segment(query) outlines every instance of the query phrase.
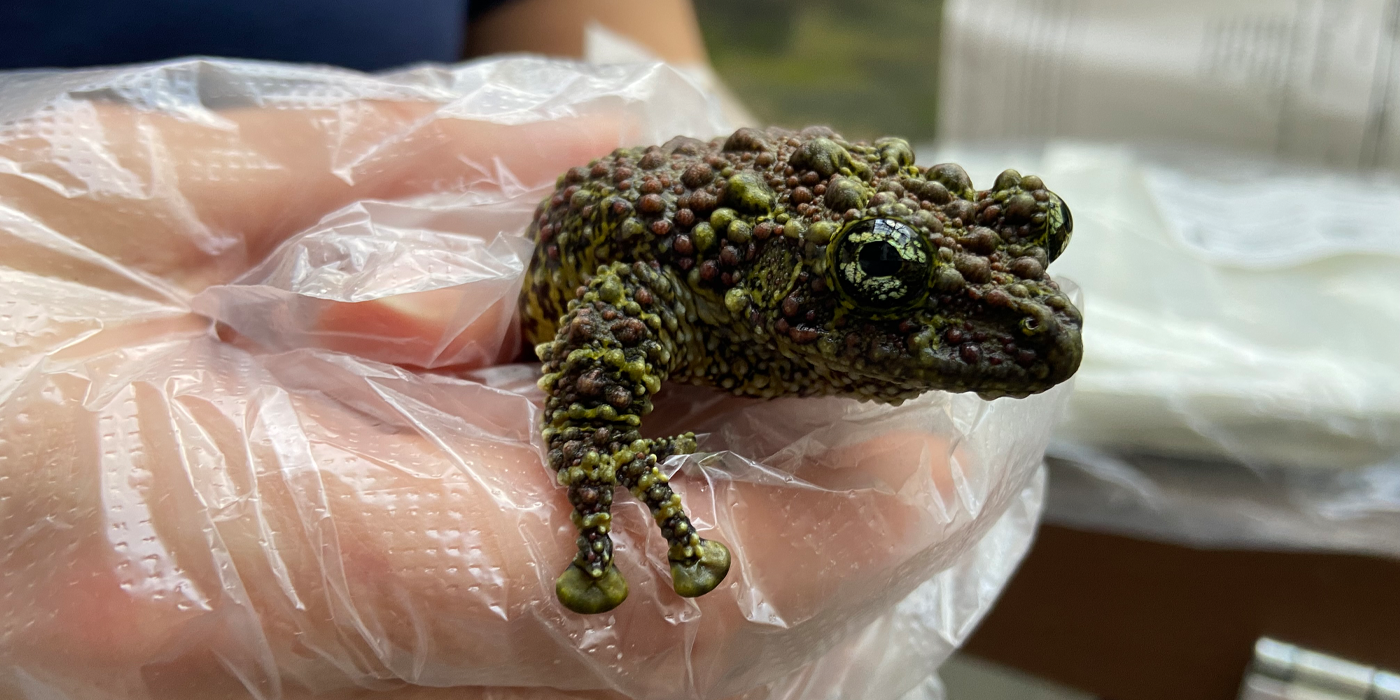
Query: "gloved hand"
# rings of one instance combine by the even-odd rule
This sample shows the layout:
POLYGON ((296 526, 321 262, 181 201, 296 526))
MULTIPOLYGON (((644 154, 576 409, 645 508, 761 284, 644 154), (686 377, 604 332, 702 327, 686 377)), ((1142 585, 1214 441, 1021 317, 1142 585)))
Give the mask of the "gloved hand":
MULTIPOLYGON (((140 85, 116 100, 90 85, 5 113, 0 147, 0 696, 105 698, 300 697, 313 693, 423 698, 608 697, 723 697, 760 687, 757 697, 801 697, 815 662, 876 669, 888 646, 854 648, 849 641, 932 575, 962 561, 1034 475, 1059 396, 990 405, 971 397, 929 396, 895 409, 826 398, 757 403, 676 386, 660 401, 649 431, 709 433, 674 482, 703 533, 728 543, 736 557, 730 581, 699 600, 680 599, 670 590, 664 543, 644 507, 619 493, 617 562, 633 586, 630 600, 608 616, 578 617, 555 602, 552 581, 575 547, 566 496, 540 461, 534 365, 508 363, 520 345, 510 320, 530 245, 518 238, 535 204, 564 169, 653 136, 655 104, 628 92, 659 86, 704 107, 677 77, 643 72, 548 86, 559 98, 511 107, 510 74, 439 96, 355 76, 350 93, 307 89, 301 100, 218 108, 173 80, 140 85)), ((991 579, 965 566, 957 581, 996 591, 1021 552, 1015 546, 993 558, 991 579)), ((991 599, 984 592, 964 599, 973 620, 991 599)), ((178 78, 217 63, 140 74, 178 78)))

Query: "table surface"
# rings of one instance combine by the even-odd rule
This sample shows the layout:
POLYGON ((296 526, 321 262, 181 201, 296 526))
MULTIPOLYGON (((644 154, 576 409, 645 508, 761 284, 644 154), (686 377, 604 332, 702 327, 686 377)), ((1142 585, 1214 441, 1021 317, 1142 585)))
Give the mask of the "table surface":
POLYGON ((1400 670, 1400 561, 1346 554, 1204 550, 1043 525, 1032 550, 992 611, 965 647, 972 654, 1111 700, 1235 700, 1258 637, 1267 636, 1368 665, 1400 670))

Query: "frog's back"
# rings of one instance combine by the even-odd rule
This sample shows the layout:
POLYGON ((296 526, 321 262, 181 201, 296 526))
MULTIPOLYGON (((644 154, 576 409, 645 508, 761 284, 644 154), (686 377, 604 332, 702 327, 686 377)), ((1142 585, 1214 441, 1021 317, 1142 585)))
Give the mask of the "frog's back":
MULTIPOLYGON (((715 207, 715 201, 690 202, 693 197, 714 200, 712 193, 691 191, 710 182, 715 170, 705 162, 716 160, 723 141, 707 142, 681 137, 661 146, 618 150, 585 166, 572 168, 560 177, 555 192, 540 205, 527 234, 537 243, 520 302, 527 342, 535 344, 551 340, 577 288, 586 284, 598 266, 614 262, 647 262, 668 261, 677 237, 670 236, 675 225, 691 226, 696 211, 715 207)), ((695 245, 687 236, 679 245, 695 245)))

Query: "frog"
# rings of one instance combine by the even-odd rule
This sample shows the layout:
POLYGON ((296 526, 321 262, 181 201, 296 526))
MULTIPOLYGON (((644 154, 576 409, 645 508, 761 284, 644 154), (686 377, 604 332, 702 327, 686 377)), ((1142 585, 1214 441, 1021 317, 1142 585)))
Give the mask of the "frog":
POLYGON ((1074 228, 1070 208, 1036 176, 1005 169, 988 189, 975 189, 966 170, 953 162, 921 167, 906 139, 848 140, 827 126, 797 130, 746 128, 709 140, 680 136, 660 145, 624 148, 562 173, 526 229, 535 246, 519 299, 523 331, 541 364, 545 399, 541 431, 547 464, 566 491, 577 531, 577 553, 555 582, 555 596, 566 609, 585 615, 609 612, 625 601, 629 587, 614 561, 611 508, 617 486, 647 505, 667 542, 672 588, 681 597, 702 596, 726 580, 731 552, 720 541, 701 537, 663 469, 668 458, 697 450, 695 433, 647 438, 640 428, 665 383, 689 383, 753 398, 839 396, 896 405, 929 391, 972 392, 987 400, 1030 397, 1068 380, 1080 365, 1082 315, 1046 268, 1064 252, 1074 228))

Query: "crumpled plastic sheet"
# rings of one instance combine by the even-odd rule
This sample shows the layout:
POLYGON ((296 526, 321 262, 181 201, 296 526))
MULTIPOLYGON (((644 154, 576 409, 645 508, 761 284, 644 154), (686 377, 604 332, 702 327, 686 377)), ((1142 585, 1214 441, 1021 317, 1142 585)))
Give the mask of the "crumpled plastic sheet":
POLYGON ((563 170, 619 146, 662 142, 679 133, 706 138, 728 130, 709 96, 675 71, 659 65, 597 67, 520 56, 447 68, 426 66, 382 76, 250 62, 199 60, 102 70, 0 74, 0 695, 25 699, 363 697, 378 691, 409 698, 934 698, 937 666, 973 629, 1028 548, 1044 496, 1043 452, 1069 387, 1019 401, 933 393, 895 408, 833 398, 753 402, 694 387, 667 387, 645 429, 655 434, 701 432, 701 452, 667 463, 698 527, 732 547, 736 561, 728 583, 700 600, 680 599, 669 590, 664 543, 643 506, 622 497, 616 509, 618 564, 631 583, 630 600, 607 616, 574 616, 554 601, 553 580, 570 559, 574 537, 565 496, 541 462, 535 365, 513 362, 521 343, 512 316, 531 246, 520 236, 533 209, 563 170))
POLYGON ((928 150, 928 157, 966 161, 975 179, 1015 163, 1039 173, 1073 208, 1076 232, 1056 271, 1078 282, 1086 298, 1085 356, 1064 422, 1052 440, 1046 522, 1211 548, 1341 551, 1400 557, 1400 221, 1400 175, 1340 171, 1179 144, 1113 145, 1054 141, 1050 144, 967 145, 928 150))

